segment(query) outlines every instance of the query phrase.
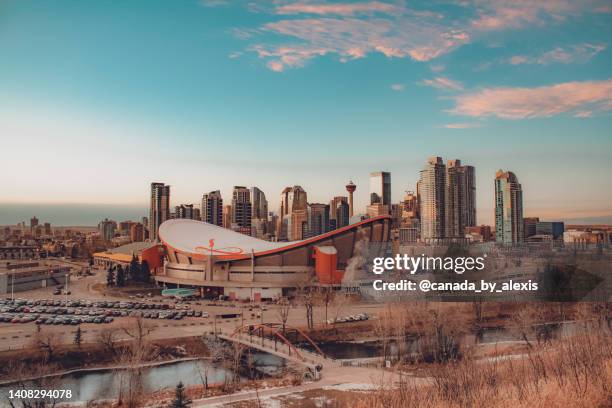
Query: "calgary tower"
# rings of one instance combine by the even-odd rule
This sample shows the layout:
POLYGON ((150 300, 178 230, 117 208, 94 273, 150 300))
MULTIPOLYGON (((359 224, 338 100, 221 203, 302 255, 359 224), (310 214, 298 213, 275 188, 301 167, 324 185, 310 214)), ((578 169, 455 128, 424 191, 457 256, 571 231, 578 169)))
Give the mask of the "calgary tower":
POLYGON ((353 217, 354 213, 353 204, 353 194, 357 187, 351 180, 346 186, 346 189, 349 194, 349 217, 353 217))

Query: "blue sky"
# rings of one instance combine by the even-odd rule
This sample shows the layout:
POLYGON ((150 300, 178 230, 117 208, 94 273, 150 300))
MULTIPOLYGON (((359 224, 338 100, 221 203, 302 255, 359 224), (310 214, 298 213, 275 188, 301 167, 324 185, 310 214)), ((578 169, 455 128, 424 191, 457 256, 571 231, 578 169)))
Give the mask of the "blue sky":
POLYGON ((233 185, 256 185, 264 190, 274 210, 282 187, 299 183, 309 192, 309 201, 329 201, 352 178, 357 185, 356 205, 366 206, 369 171, 391 170, 394 200, 399 200, 406 189, 414 189, 419 170, 429 155, 458 158, 476 167, 479 220, 492 221, 493 177, 498 168, 514 171, 523 185, 526 213, 547 218, 612 217, 612 190, 608 187, 612 168, 612 75, 612 8, 608 1, 548 1, 374 2, 272 1, 263 2, 201 1, 14 1, 0 0, 0 134, 3 141, 0 186, 3 203, 85 203, 146 205, 149 182, 162 181, 173 185, 173 204, 198 202, 202 192, 218 189, 228 198, 233 185))

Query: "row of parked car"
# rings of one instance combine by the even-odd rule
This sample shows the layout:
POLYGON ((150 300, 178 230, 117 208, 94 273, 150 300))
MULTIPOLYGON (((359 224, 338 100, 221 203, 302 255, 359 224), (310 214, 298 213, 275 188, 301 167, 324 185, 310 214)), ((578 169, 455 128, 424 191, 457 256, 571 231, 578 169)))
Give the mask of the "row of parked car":
POLYGON ((114 320, 113 317, 103 316, 57 316, 34 314, 25 314, 3 313, 0 316, 0 322, 11 323, 29 323, 33 322, 40 325, 77 325, 83 323, 110 323, 114 320))
POLYGON ((182 305, 177 305, 170 303, 137 302, 131 301, 101 301, 87 300, 71 299, 67 300, 53 299, 17 299, 13 300, 9 299, 0 299, 0 306, 4 305, 11 306, 53 306, 76 307, 89 307, 100 308, 123 309, 157 309, 161 310, 174 309, 184 309, 189 307, 182 305))
POLYGON ((329 320, 327 322, 328 324, 341 323, 353 322, 360 321, 368 320, 370 318, 368 314, 366 313, 361 313, 363 314, 359 314, 342 317, 339 317, 335 319, 329 320))
POLYGON ((139 317, 151 319, 167 319, 180 320, 186 317, 208 317, 208 313, 189 309, 179 305, 167 304, 153 304, 141 302, 129 302, 74 300, 63 301, 51 299, 30 300, 22 299, 0 299, 0 322, 13 323, 62 324, 101 323, 111 323, 115 317, 139 317))

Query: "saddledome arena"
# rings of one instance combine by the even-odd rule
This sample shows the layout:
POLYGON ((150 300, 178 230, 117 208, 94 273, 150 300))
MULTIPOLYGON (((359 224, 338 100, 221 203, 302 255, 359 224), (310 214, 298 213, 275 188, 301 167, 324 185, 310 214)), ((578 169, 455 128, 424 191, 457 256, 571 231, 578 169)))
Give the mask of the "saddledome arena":
POLYGON ((287 295, 297 287, 312 285, 339 285, 342 281, 348 262, 356 255, 356 245, 361 242, 389 242, 391 219, 386 215, 368 219, 306 240, 290 242, 269 242, 238 233, 231 230, 203 222, 185 219, 175 219, 164 222, 159 229, 159 238, 164 249, 165 265, 156 269, 154 277, 158 283, 168 287, 181 287, 198 289, 202 297, 227 296, 232 299, 248 299, 252 300, 273 299, 287 295))

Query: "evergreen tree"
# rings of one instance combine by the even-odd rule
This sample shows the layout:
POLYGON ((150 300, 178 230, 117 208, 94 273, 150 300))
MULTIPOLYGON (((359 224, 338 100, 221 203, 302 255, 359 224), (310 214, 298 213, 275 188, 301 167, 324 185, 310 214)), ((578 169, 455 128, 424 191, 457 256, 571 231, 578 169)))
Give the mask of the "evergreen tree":
POLYGON ((129 267, 130 272, 130 276, 133 281, 140 281, 141 279, 141 270, 139 262, 137 256, 134 254, 129 267))
POLYGON ((117 269, 117 278, 116 276, 117 286, 123 287, 124 285, 125 287, 125 272, 122 266, 118 264, 117 269))
POLYGON ((147 262, 143 260, 141 265, 140 268, 140 273, 141 281, 147 283, 150 281, 151 274, 150 271, 149 266, 147 262))
POLYGON ((169 408, 187 408, 191 405, 191 401, 186 394, 184 386, 182 382, 179 382, 175 390, 175 397, 171 404, 169 408))
POLYGON ((107 273, 107 286, 114 286, 115 282, 115 278, 114 267, 111 265, 108 270, 107 273))
POLYGON ((82 333, 80 325, 79 325, 75 334, 74 340, 74 344, 78 346, 79 349, 81 347, 82 337, 82 333))

